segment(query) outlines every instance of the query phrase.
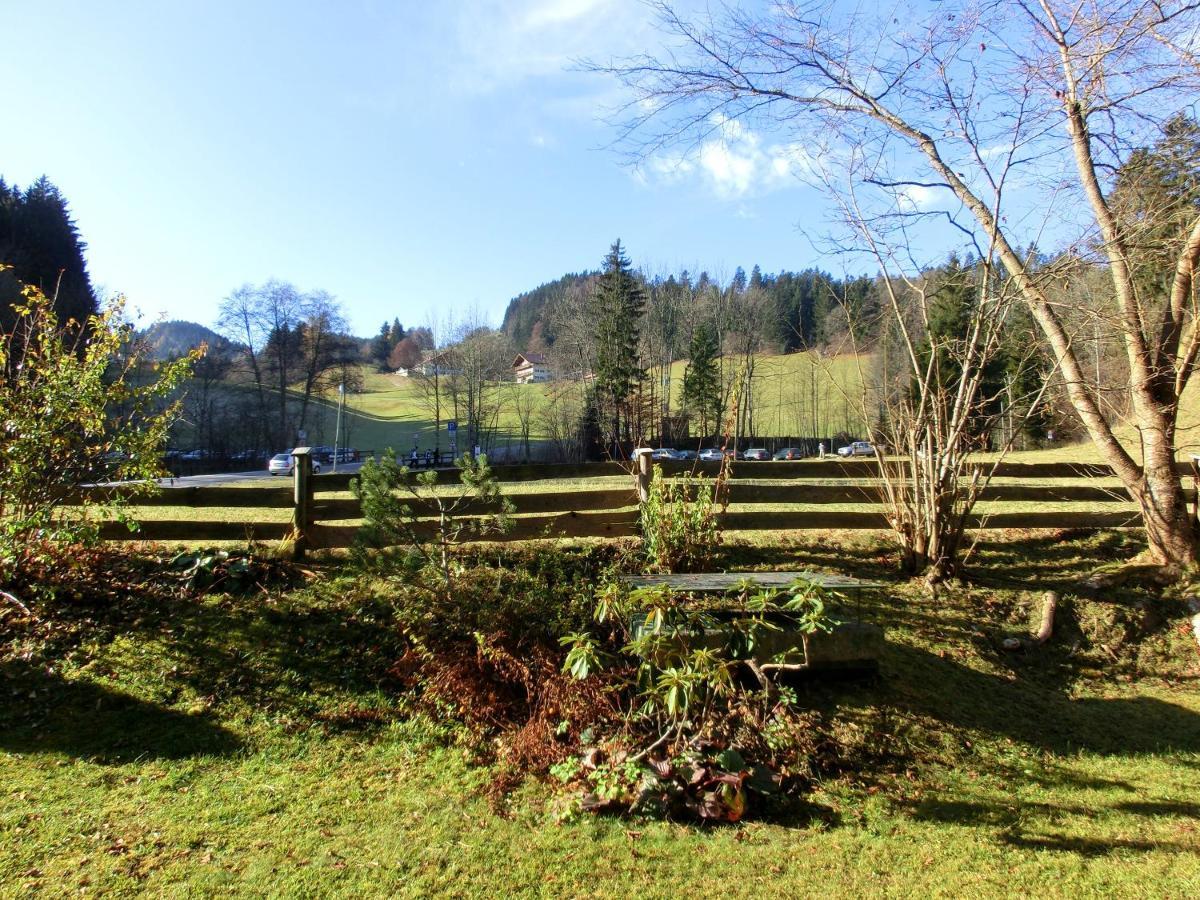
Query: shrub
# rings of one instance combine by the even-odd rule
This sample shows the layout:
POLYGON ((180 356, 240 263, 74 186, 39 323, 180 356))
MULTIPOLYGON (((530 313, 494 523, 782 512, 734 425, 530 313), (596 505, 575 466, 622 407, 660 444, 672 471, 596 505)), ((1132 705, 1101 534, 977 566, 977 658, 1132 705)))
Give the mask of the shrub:
POLYGON ((123 519, 123 500, 89 494, 90 502, 84 508, 67 508, 64 502, 85 483, 123 482, 122 494, 126 496, 157 491, 157 479, 166 474, 160 461, 167 434, 179 411, 179 400, 170 400, 200 352, 173 362, 153 363, 123 317, 123 301, 118 298, 85 323, 59 323, 50 301, 36 289, 26 288, 11 332, 0 337, 0 552, 0 583, 11 583, 16 574, 52 565, 62 543, 93 543, 97 538, 99 513, 112 513, 123 519))
POLYGON ((365 550, 399 545, 407 554, 417 557, 428 569, 437 573, 444 592, 448 595, 454 585, 451 558, 455 547, 465 539, 507 529, 514 506, 504 495, 484 455, 476 457, 465 454, 456 460, 460 473, 460 488, 446 492, 439 489, 437 470, 427 470, 414 475, 408 468, 396 462, 394 451, 389 448, 379 462, 368 460, 351 483, 352 493, 360 500, 366 521, 358 547, 360 561, 372 562, 365 550))
POLYGON ((565 635, 559 640, 567 650, 562 671, 583 682, 602 680, 620 699, 620 706, 628 711, 621 723, 622 732, 600 735, 593 748, 584 748, 576 768, 561 764, 556 771, 563 780, 579 784, 581 808, 690 813, 702 818, 735 821, 743 815, 751 794, 768 795, 799 786, 809 773, 805 758, 806 741, 771 741, 779 735, 804 732, 805 714, 796 708, 794 694, 767 681, 763 670, 795 668, 804 662, 807 635, 831 627, 823 589, 799 582, 786 591, 763 590, 746 581, 735 596, 713 603, 677 595, 665 586, 628 591, 614 583, 600 591, 593 618, 609 633, 598 637, 588 630, 565 635), (804 637, 800 648, 770 641, 770 634, 786 630, 804 637), (762 679, 758 686, 744 687, 740 675, 744 665, 762 679))
POLYGON ((721 541, 719 518, 721 509, 716 502, 717 493, 722 483, 720 478, 713 482, 702 475, 686 474, 679 478, 667 479, 662 477, 661 470, 657 465, 653 471, 647 499, 641 506, 640 521, 647 567, 654 572, 679 572, 701 570, 707 567, 721 541))

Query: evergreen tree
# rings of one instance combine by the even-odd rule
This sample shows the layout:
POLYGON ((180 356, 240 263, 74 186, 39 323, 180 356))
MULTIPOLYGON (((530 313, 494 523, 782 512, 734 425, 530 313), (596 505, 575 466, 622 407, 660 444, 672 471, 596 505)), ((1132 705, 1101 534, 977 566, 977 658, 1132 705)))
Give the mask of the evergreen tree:
POLYGON ((752 269, 749 281, 749 289, 764 289, 765 285, 765 281, 758 264, 755 264, 752 269))
POLYGON ((71 319, 81 322, 98 311, 98 304, 87 271, 84 255, 85 244, 81 240, 65 199, 56 186, 43 176, 23 192, 0 181, 0 263, 11 267, 11 271, 0 273, 0 323, 6 332, 13 322, 11 305, 20 296, 20 283, 36 287, 52 300, 56 317, 64 323, 71 319))
POLYGON ((645 293, 618 239, 612 246, 604 262, 604 267, 591 300, 596 353, 595 360, 595 389, 603 423, 612 427, 612 440, 631 439, 629 407, 634 388, 644 377, 638 358, 640 323, 646 303, 645 293))
POLYGON ((719 364, 719 351, 716 332, 711 322, 700 322, 694 330, 689 349, 689 362, 683 378, 683 399, 685 407, 697 416, 700 422, 702 438, 710 436, 719 424, 721 383, 719 364))
POLYGON ((1174 117, 1164 125, 1162 136, 1152 147, 1135 150, 1119 169, 1110 201, 1129 245, 1137 250, 1132 261, 1136 286, 1144 302, 1157 303, 1166 299, 1175 276, 1173 262, 1200 209, 1200 124, 1183 114, 1174 117))
POLYGON ((370 358, 373 364, 382 372, 388 365, 389 357, 396 343, 391 340, 392 329, 386 321, 382 325, 378 334, 371 339, 370 350, 370 358))
MULTIPOLYGON (((932 362, 934 383, 939 387, 938 396, 951 403, 956 394, 963 375, 962 361, 968 356, 968 344, 980 290, 978 266, 967 268, 952 255, 946 266, 933 275, 933 292, 928 315, 928 335, 918 351, 923 362, 932 362)), ((1008 361, 1002 350, 992 354, 983 369, 977 395, 976 434, 982 436, 987 423, 1000 413, 1002 407, 1008 361)))

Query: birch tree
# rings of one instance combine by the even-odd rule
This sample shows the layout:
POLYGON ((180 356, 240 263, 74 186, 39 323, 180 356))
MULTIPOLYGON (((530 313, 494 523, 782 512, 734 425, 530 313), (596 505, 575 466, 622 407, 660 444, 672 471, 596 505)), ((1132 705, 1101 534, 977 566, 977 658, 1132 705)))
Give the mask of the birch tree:
POLYGON ((1088 435, 1141 510, 1152 558, 1163 565, 1184 566, 1197 562, 1197 538, 1175 467, 1178 403, 1193 374, 1199 349, 1196 266, 1200 258, 1200 209, 1186 203, 1158 238, 1160 277, 1153 289, 1137 276, 1146 252, 1136 239, 1138 228, 1113 203, 1117 174, 1140 150, 1160 144, 1166 124, 1192 104, 1200 83, 1200 17, 1196 3, 1178 0, 1027 0, 854 7, 828 0, 780 1, 761 13, 728 8, 691 21, 665 2, 657 5, 666 44, 660 53, 592 67, 620 78, 634 92, 622 125, 635 153, 644 158, 670 146, 695 146, 733 121, 781 130, 811 154, 818 135, 834 154, 848 144, 866 151, 871 164, 861 170, 862 185, 900 191, 981 251, 990 247, 1050 348, 1070 402, 1088 435), (1089 259, 1108 275, 1107 305, 1128 365, 1133 442, 1124 445, 1087 385, 1086 360, 1053 300, 1052 273, 1031 266, 1021 248, 1050 236, 1065 253, 1089 259))

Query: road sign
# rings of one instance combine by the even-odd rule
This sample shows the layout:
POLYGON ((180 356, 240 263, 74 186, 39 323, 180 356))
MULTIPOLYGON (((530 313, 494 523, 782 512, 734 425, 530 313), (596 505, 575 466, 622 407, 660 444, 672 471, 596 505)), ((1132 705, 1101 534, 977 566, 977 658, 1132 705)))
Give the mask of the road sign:
POLYGON ((455 434, 457 431, 457 422, 452 420, 447 422, 447 429, 450 434, 455 434))

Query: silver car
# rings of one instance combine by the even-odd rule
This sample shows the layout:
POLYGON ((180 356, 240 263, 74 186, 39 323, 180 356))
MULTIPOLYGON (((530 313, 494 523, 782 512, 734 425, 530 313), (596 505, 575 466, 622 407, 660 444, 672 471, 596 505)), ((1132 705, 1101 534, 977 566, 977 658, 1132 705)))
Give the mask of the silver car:
POLYGON ((858 441, 837 449, 837 454, 842 457, 863 456, 874 456, 877 452, 871 443, 863 441, 858 441))
MULTIPOLYGON (((295 457, 290 453, 279 453, 272 457, 268 465, 268 470, 271 475, 282 475, 289 476, 293 474, 295 466, 295 457)), ((320 473, 321 467, 319 460, 312 459, 312 471, 315 473, 320 473)))

